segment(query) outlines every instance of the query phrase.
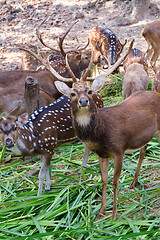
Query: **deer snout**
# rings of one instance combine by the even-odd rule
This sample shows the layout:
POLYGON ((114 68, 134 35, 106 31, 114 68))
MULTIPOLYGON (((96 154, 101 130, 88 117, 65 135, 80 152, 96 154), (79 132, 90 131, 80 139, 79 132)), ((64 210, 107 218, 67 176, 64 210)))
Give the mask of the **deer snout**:
POLYGON ((81 107, 85 107, 89 105, 89 100, 87 98, 83 97, 82 96, 79 100, 79 106, 81 107))
POLYGON ((8 148, 12 148, 14 145, 13 141, 9 138, 7 138, 5 142, 5 146, 8 148))

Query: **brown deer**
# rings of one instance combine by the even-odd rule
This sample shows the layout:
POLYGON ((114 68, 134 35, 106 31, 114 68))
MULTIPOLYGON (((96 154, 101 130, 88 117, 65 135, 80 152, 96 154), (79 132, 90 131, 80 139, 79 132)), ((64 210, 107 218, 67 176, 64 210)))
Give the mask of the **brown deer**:
MULTIPOLYGON (((125 72, 122 87, 122 94, 124 98, 125 99, 129 97, 134 92, 142 90, 143 91, 148 89, 149 81, 148 74, 148 65, 145 57, 143 52, 139 49, 137 48, 133 48, 124 60, 123 65, 125 72)), ((140 149, 139 160, 139 162, 142 162, 146 152, 147 146, 147 144, 140 149)))
MULTIPOLYGON (((139 91, 134 93, 117 106, 103 108, 101 109, 97 109, 93 100, 92 94, 103 86, 105 80, 105 76, 111 73, 111 68, 105 74, 96 78, 91 87, 88 86, 84 76, 79 81, 73 76, 73 84, 71 89, 64 82, 58 81, 55 83, 57 87, 62 93, 67 95, 71 100, 73 124, 78 138, 82 140, 89 149, 94 151, 98 155, 102 179, 103 184, 102 197, 102 202, 99 214, 103 215, 106 208, 106 193, 108 174, 109 159, 110 157, 114 158, 114 166, 113 187, 114 191, 113 206, 112 218, 115 218, 117 213, 117 191, 120 175, 122 168, 123 156, 125 152, 139 150, 150 141, 156 132, 159 133, 160 129, 160 94, 155 92, 145 91, 139 91)), ((132 180, 131 187, 133 188, 137 181, 140 168, 143 160, 140 158, 133 181, 132 180)), ((89 66, 90 68, 92 64, 92 60, 89 66)))
POLYGON ((143 52, 139 49, 135 48, 133 48, 130 52, 125 59, 123 63, 124 69, 125 71, 124 78, 122 86, 122 92, 124 99, 125 99, 130 96, 133 92, 143 90, 147 90, 148 88, 149 83, 148 72, 148 65, 145 57, 143 52))
POLYGON ((99 26, 95 27, 89 32, 89 38, 91 43, 94 48, 93 57, 93 61, 96 65, 98 61, 98 57, 99 57, 101 53, 102 55, 105 59, 108 65, 108 66, 112 65, 116 62, 120 55, 127 41, 125 39, 125 43, 123 44, 121 44, 119 40, 113 31, 108 28, 99 26))
POLYGON ((149 79, 147 74, 143 67, 143 65, 138 63, 132 63, 127 69, 124 75, 124 77, 122 87, 122 92, 124 99, 125 99, 131 95, 134 92, 142 90, 147 90, 148 88, 149 83, 149 79))
POLYGON ((147 43, 148 47, 147 51, 146 52, 146 58, 149 59, 147 58, 151 57, 150 63, 154 71, 156 72, 156 62, 160 54, 160 21, 155 21, 151 23, 146 25, 143 29, 142 31, 142 35, 145 39, 147 43))
MULTIPOLYGON (((39 186, 38 195, 42 193, 42 188, 44 179, 46 176, 46 181, 45 190, 50 190, 50 186, 49 167, 54 150, 59 146, 63 144, 77 139, 72 123, 71 115, 70 100, 67 96, 63 96, 58 99, 52 103, 47 106, 45 106, 32 113, 28 120, 28 114, 25 113, 18 117, 18 122, 15 116, 19 110, 20 104, 18 103, 14 110, 10 114, 8 117, 0 119, 0 137, 3 143, 7 149, 11 150, 16 153, 25 156, 36 156, 40 155, 42 160, 42 164, 41 169, 39 175, 39 186)), ((97 107, 103 107, 103 103, 102 99, 99 94, 95 93, 93 98, 97 107)), ((84 159, 82 165, 86 167, 88 159, 89 151, 87 147, 85 147, 85 151, 84 159)))

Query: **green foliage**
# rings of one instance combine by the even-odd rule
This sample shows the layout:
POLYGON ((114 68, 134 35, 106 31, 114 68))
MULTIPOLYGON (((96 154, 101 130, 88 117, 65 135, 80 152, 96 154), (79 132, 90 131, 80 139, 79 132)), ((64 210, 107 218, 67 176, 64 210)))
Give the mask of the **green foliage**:
POLYGON ((115 74, 111 74, 108 78, 107 76, 106 82, 107 82, 102 89, 101 92, 102 97, 111 96, 117 97, 122 96, 122 88, 123 76, 121 75, 115 74))

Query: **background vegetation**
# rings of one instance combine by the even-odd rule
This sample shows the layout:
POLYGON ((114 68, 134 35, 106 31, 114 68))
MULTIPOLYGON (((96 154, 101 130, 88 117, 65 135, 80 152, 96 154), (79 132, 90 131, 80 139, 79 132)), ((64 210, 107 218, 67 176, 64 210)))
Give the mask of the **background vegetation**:
MULTIPOLYGON (((50 192, 37 196, 38 184, 38 175, 32 176, 27 175, 29 170, 35 168, 39 168, 41 163, 35 157, 32 160, 24 161, 22 157, 15 155, 8 151, 0 144, 0 162, 1 160, 0 170, 0 239, 40 239, 44 240, 57 239, 76 239, 80 240, 87 239, 91 240, 102 239, 118 239, 155 240, 160 239, 160 165, 160 147, 157 140, 153 139, 148 145, 147 152, 141 170, 138 183, 135 189, 128 189, 135 172, 139 152, 124 156, 123 168, 120 179, 118 191, 118 216, 116 220, 111 220, 112 207, 113 203, 113 192, 112 183, 114 164, 110 159, 108 184, 107 189, 107 200, 106 216, 102 219, 97 219, 96 215, 100 209, 101 199, 102 185, 99 166, 96 155, 90 154, 88 166, 85 172, 82 168, 82 175, 78 175, 78 171, 80 167, 83 157, 84 149, 83 145, 78 141, 68 144, 63 145, 56 150, 50 167, 52 183, 50 192)), ((106 106, 114 105, 122 101, 121 89, 122 85, 122 76, 113 74, 111 83, 106 85, 101 91, 106 106)))

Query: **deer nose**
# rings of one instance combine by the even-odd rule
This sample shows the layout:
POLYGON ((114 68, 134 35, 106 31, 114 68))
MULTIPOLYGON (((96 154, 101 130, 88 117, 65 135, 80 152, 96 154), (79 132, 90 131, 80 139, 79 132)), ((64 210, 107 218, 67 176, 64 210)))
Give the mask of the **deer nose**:
POLYGON ((6 147, 8 148, 12 148, 14 145, 13 141, 9 138, 7 138, 5 142, 6 147))
POLYGON ((88 105, 89 101, 87 98, 83 97, 81 99, 80 97, 79 104, 81 107, 86 107, 88 105))

